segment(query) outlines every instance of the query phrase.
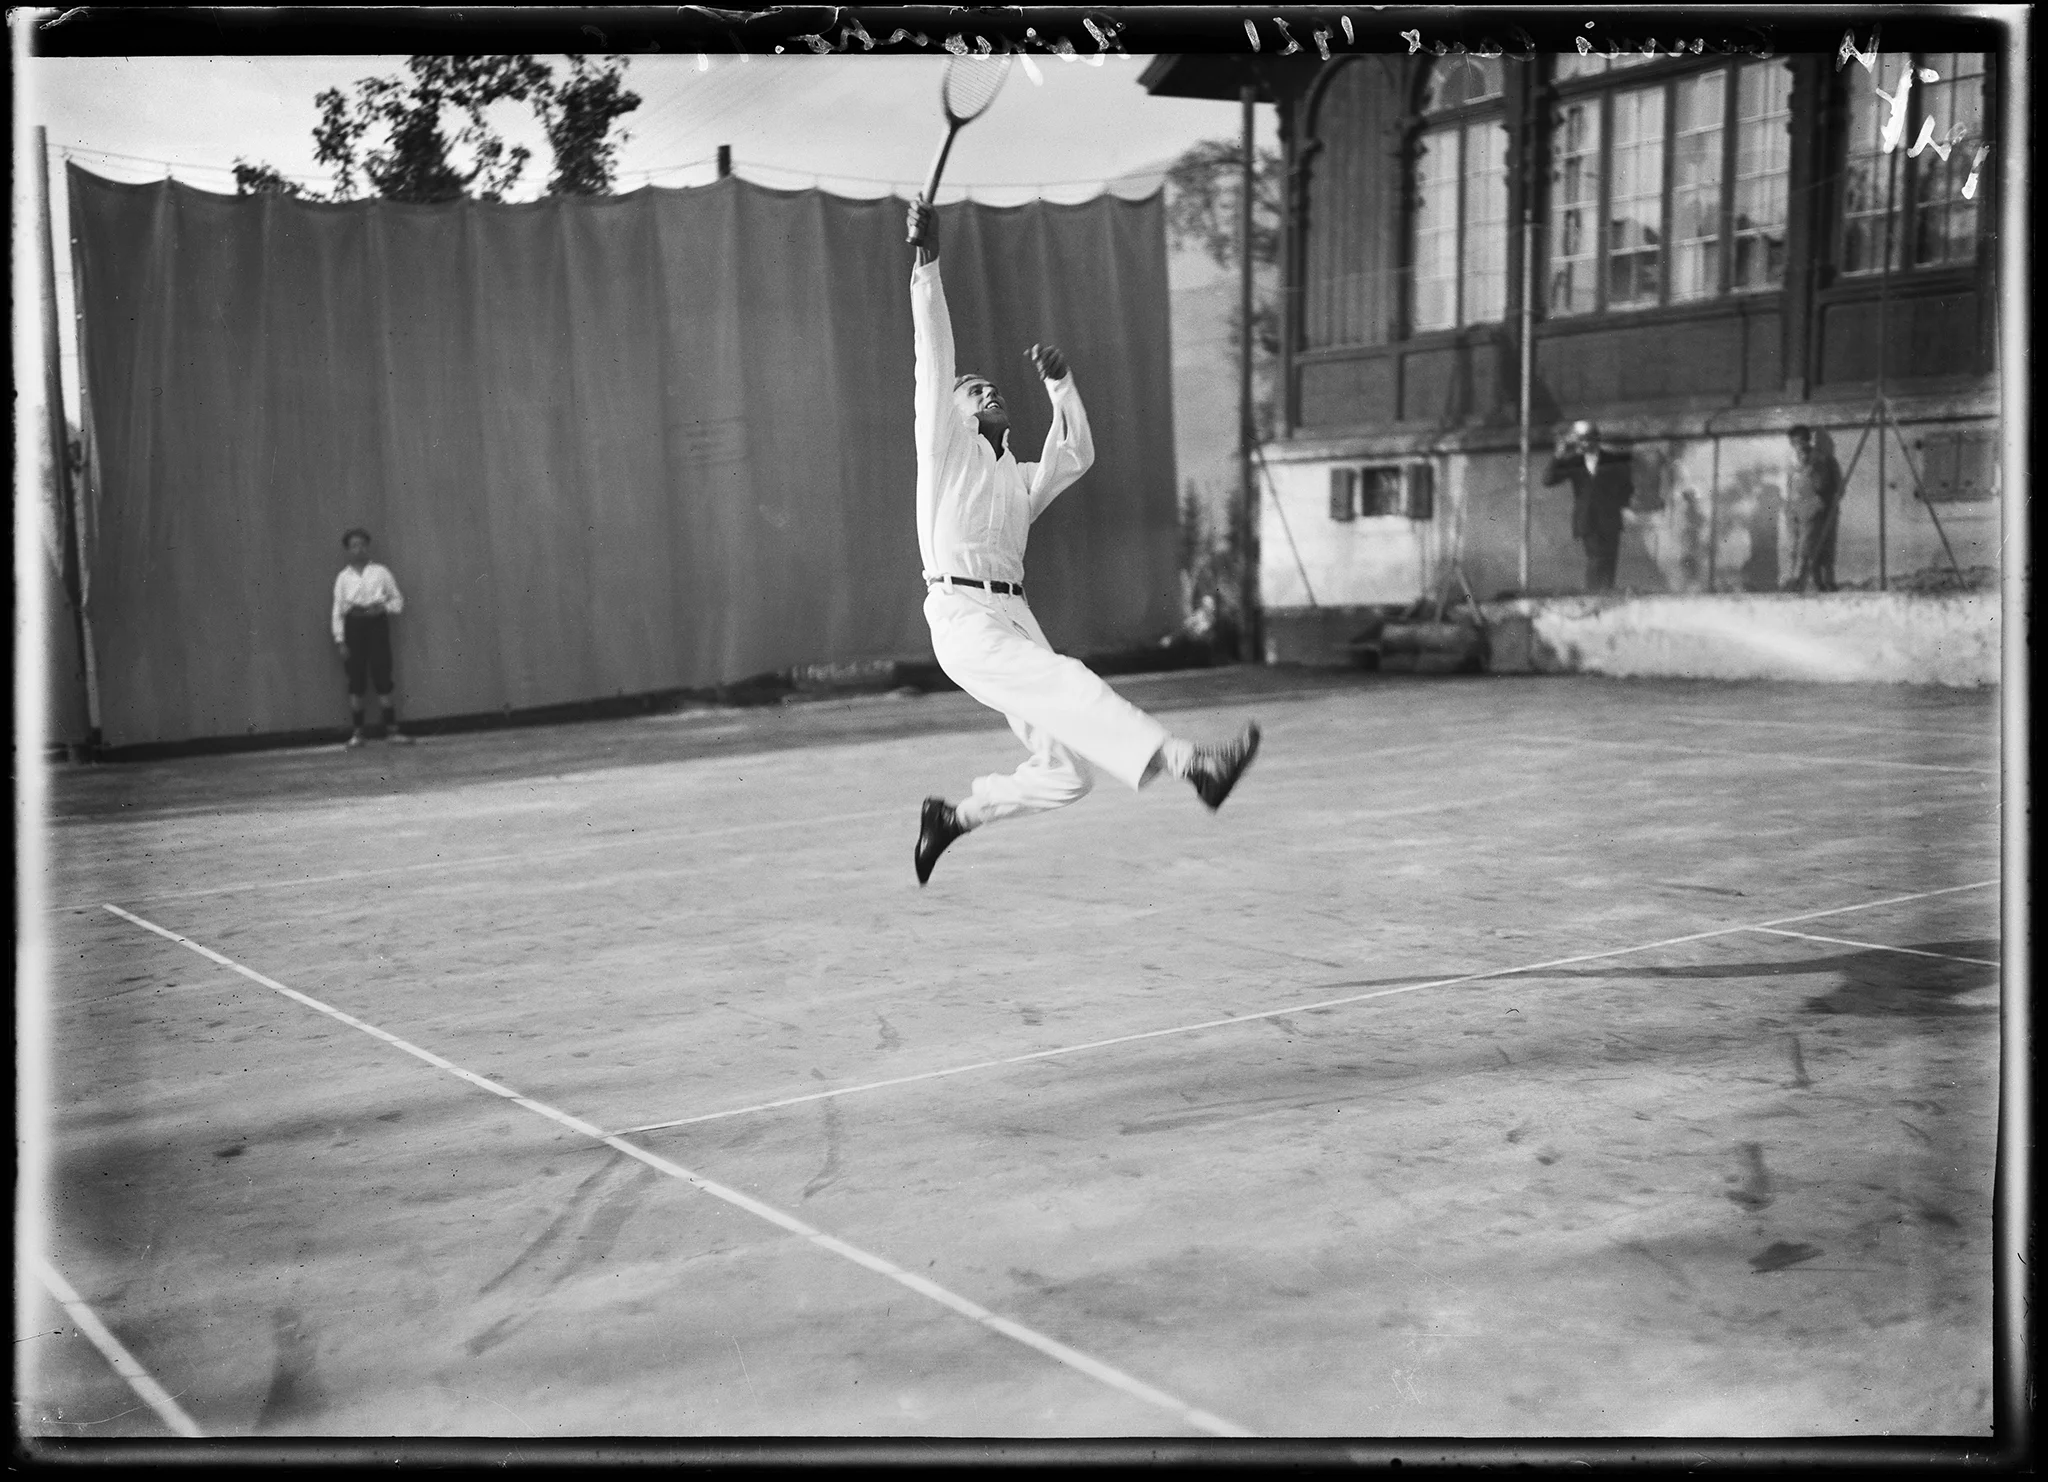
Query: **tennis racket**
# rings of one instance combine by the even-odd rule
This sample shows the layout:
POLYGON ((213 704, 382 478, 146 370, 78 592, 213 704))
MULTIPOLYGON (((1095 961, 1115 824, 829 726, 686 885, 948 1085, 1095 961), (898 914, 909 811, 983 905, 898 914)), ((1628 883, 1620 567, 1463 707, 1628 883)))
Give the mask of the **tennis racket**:
POLYGON ((942 77, 941 100, 948 127, 945 138, 934 159, 921 198, 926 205, 932 205, 954 139, 961 128, 987 111, 1002 88, 1012 61, 1009 53, 993 53, 986 55, 957 55, 948 60, 942 77))

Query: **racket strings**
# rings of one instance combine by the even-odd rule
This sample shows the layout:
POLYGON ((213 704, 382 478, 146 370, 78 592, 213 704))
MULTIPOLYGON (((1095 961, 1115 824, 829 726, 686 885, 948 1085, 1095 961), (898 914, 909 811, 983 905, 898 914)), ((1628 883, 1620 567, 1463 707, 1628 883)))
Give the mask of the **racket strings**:
POLYGON ((1011 60, 1008 54, 955 57, 947 65, 942 84, 942 100, 948 116, 961 122, 969 121, 983 113, 992 104, 1006 79, 1011 60))

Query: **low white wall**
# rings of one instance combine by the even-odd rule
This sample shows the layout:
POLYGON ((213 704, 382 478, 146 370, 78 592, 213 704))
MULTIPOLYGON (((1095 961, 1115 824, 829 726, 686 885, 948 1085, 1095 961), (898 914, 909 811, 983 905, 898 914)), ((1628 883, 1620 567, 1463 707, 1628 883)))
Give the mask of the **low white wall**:
POLYGON ((1932 596, 1889 593, 1667 595, 1519 600, 1487 604, 1495 672, 1582 672, 1618 676, 1938 684, 1957 687, 1985 687, 1999 683, 2002 629, 1999 593, 1992 591, 1932 596))
POLYGON ((1330 462, 1275 462, 1269 466, 1260 518, 1260 579, 1262 599, 1268 607, 1346 606, 1408 603, 1433 589, 1441 527, 1450 516, 1450 500, 1440 497, 1435 520, 1418 521, 1399 516, 1363 517, 1341 522, 1329 518, 1330 462))

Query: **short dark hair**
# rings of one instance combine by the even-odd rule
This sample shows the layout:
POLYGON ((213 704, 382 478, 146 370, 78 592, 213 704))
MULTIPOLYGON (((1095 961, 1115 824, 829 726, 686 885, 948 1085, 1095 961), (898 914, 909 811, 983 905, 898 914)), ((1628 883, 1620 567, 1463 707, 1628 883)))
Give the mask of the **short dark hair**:
POLYGON ((1804 424, 1794 424, 1786 430, 1788 438, 1795 441, 1809 441, 1812 436, 1812 429, 1804 424))
POLYGON ((369 531, 360 527, 353 527, 345 531, 341 539, 344 549, 355 536, 361 536, 367 544, 373 542, 369 531))

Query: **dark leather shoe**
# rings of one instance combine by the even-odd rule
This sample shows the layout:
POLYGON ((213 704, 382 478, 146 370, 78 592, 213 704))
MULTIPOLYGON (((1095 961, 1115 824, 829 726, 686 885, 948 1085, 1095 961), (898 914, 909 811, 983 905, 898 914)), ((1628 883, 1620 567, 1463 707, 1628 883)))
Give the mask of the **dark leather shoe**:
POLYGON ((920 833, 916 845, 914 859, 918 883, 922 886, 927 882, 936 861, 952 841, 968 831, 958 821, 954 808, 940 797, 928 797, 922 805, 920 833))
POLYGON ((1255 757, 1259 748, 1261 733, 1256 723, 1249 723, 1236 740, 1214 746, 1197 746, 1189 778, 1203 802, 1213 811, 1220 807, 1255 757))

